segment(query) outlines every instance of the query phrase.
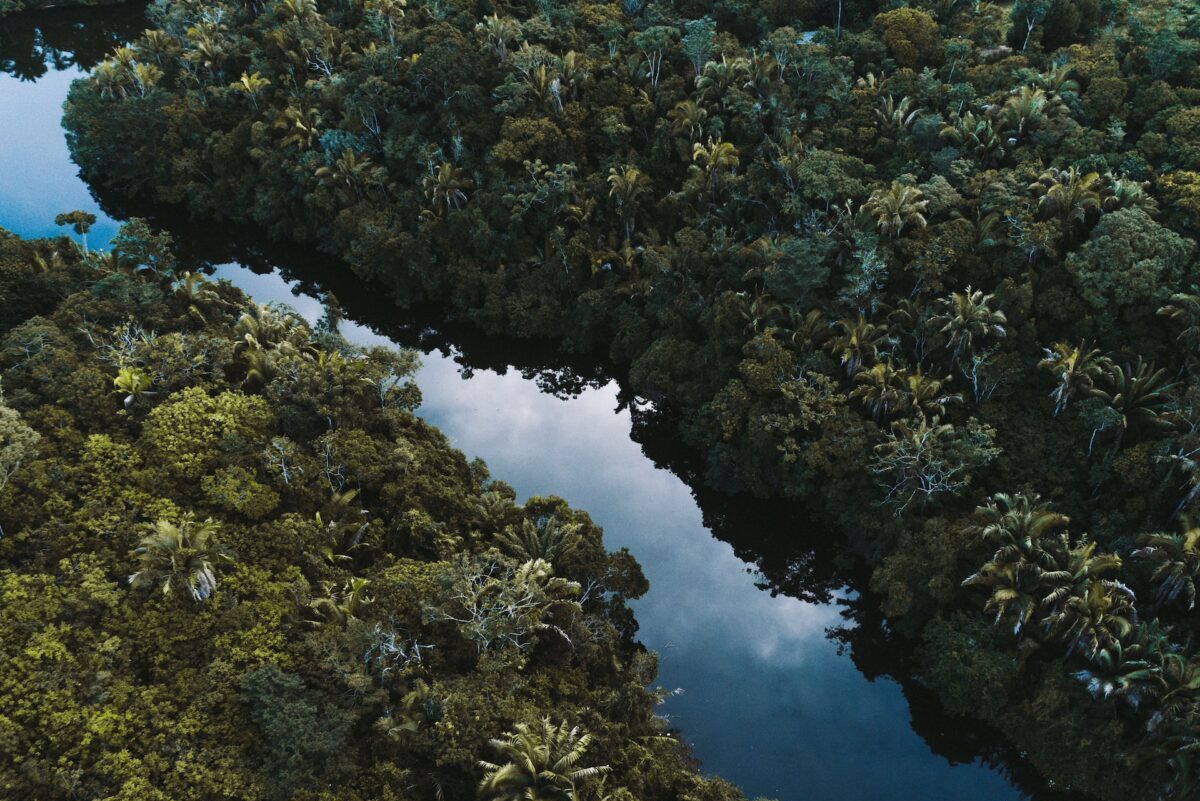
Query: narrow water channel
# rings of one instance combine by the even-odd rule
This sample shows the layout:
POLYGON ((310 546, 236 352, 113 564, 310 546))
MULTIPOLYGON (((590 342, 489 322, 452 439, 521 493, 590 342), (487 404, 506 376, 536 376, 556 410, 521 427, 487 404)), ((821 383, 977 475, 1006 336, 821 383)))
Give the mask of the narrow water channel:
MULTIPOLYGON (((705 769, 739 784, 748 794, 790 801, 907 801, 911 799, 1005 800, 1027 797, 1004 778, 1005 771, 970 760, 957 764, 935 753, 911 723, 914 714, 899 685, 890 679, 868 680, 824 633, 840 621, 836 605, 809 603, 759 590, 755 576, 728 544, 713 537, 688 486, 672 473, 657 468, 631 436, 631 414, 620 409, 614 384, 588 389, 566 401, 545 393, 517 371, 476 371, 466 379, 452 357, 427 353, 418 379, 425 399, 419 413, 444 431, 467 456, 485 458, 495 476, 512 484, 520 496, 555 494, 588 511, 603 527, 609 548, 628 547, 643 566, 652 590, 635 605, 643 642, 661 654, 661 685, 682 690, 664 704, 662 712, 694 748, 705 769)), ((70 161, 58 118, 70 81, 81 74, 63 32, 73 29, 61 12, 42 12, 38 19, 0 22, 0 225, 25 237, 56 235, 55 214, 83 208, 101 217, 91 236, 92 247, 103 246, 118 224, 101 212, 70 161), (47 52, 39 27, 55 27, 59 39, 47 52), (44 74, 30 67, 34 62, 47 64, 44 74)), ((310 296, 295 296, 279 273, 259 274, 230 263, 216 272, 260 302, 287 302, 311 320, 320 314, 320 304, 310 296)), ((361 325, 350 324, 345 333, 363 344, 387 341, 361 325)), ((103 14, 88 14, 75 30, 105 24, 103 14)))

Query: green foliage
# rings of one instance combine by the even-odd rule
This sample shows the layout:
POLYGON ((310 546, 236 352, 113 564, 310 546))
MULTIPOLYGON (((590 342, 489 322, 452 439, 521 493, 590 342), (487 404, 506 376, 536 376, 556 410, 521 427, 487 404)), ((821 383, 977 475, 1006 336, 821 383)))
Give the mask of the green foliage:
POLYGON ((19 412, 3 405, 0 395, 0 491, 2 491, 21 466, 37 456, 37 447, 41 439, 40 434, 22 422, 19 412))
POLYGON ((148 414, 142 429, 142 440, 164 470, 168 473, 197 481, 211 470, 213 463, 224 454, 246 452, 274 426, 274 416, 267 401, 261 397, 226 391, 214 397, 201 387, 190 387, 172 395, 148 414))
POLYGON ((270 798, 290 798, 300 789, 313 788, 317 782, 334 780, 349 766, 344 763, 346 751, 344 742, 351 719, 339 710, 320 709, 307 698, 300 678, 272 664, 248 672, 240 680, 240 700, 245 704, 250 718, 262 738, 266 759, 265 770, 271 785, 270 798))
POLYGON ((1128 208, 1104 216, 1083 246, 1068 257, 1066 267, 1078 283, 1081 296, 1099 310, 1113 313, 1128 306, 1146 313, 1165 303, 1172 293, 1180 289, 1196 250, 1195 243, 1178 235, 1155 222, 1142 209, 1128 208))
POLYGON ((271 514, 279 504, 280 499, 278 494, 256 480, 253 473, 241 467, 230 467, 221 469, 203 477, 201 484, 206 500, 222 510, 239 513, 252 521, 261 519, 271 514))
MULTIPOLYGON (((0 319, 13 321, 0 349, 5 393, 0 412, 0 651, 0 794, 7 798, 230 799, 253 801, 326 797, 333 787, 346 798, 471 798, 490 771, 478 762, 493 755, 487 743, 542 717, 581 722, 548 730, 551 777, 538 774, 533 782, 563 801, 581 797, 598 769, 575 763, 584 750, 608 764, 613 786, 646 799, 678 797, 678 787, 708 788, 721 801, 738 801, 735 789, 700 776, 655 715, 654 658, 632 639, 636 626, 625 600, 645 592, 645 579, 627 552, 608 554, 591 519, 556 498, 532 498, 523 506, 413 413, 420 396, 410 379, 419 364, 414 353, 352 347, 328 323, 314 330, 289 309, 256 307, 232 287, 165 276, 175 254, 154 249, 167 241, 140 225, 125 230, 117 250, 99 257, 71 248, 50 268, 35 259, 54 243, 25 243, 0 231, 0 319), (118 275, 131 296, 157 297, 138 318, 106 291, 118 275), (36 277, 58 301, 29 304, 11 292, 36 277)), ((492 782, 499 796, 517 786, 511 769, 492 782)))
POLYGON ((899 8, 878 15, 875 19, 875 24, 881 31, 881 38, 892 57, 901 67, 915 67, 940 60, 937 48, 938 42, 938 27, 936 22, 927 12, 910 8, 899 8))

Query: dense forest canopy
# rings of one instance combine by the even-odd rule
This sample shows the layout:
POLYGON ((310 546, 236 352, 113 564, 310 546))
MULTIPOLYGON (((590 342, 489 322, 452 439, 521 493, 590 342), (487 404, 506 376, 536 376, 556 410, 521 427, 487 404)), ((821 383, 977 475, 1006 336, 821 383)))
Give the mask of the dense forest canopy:
POLYGON ((210 282, 175 260, 169 240, 136 221, 123 228, 110 252, 85 254, 66 240, 26 242, 0 231, 0 528, 0 595, 4 609, 0 674, 0 792, 6 798, 175 799, 389 799, 534 797, 741 799, 726 782, 701 778, 655 712, 655 656, 635 643, 636 623, 625 602, 646 590, 639 566, 627 552, 607 553, 592 519, 551 496, 516 503, 512 489, 448 446, 442 434, 415 416, 414 353, 349 345, 338 335, 336 311, 312 328, 285 307, 255 305, 227 284, 210 282))
POLYGON ((566 351, 603 353, 635 394, 679 413, 678 437, 704 459, 703 482, 717 490, 792 498, 844 533, 846 547, 870 566, 888 625, 915 646, 923 678, 951 709, 995 723, 1056 783, 1109 798, 1193 796, 1200 721, 1200 660, 1193 643, 1200 534, 1188 518, 1200 496, 1197 245, 1200 222, 1200 9, 1185 0, 1019 0, 1010 6, 939 0, 912 2, 472 2, 468 0, 285 0, 239 3, 162 0, 150 8, 153 27, 75 86, 65 114, 74 154, 85 173, 106 189, 183 206, 202 218, 256 225, 277 239, 318 244, 400 305, 437 302, 488 333, 555 340, 566 351))

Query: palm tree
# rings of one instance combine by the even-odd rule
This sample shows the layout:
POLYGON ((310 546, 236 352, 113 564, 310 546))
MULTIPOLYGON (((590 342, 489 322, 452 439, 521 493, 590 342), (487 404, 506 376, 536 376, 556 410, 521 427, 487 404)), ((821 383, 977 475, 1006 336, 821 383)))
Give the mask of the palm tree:
POLYGON ((945 376, 942 380, 925 375, 919 365, 916 371, 904 370, 900 375, 903 393, 901 403, 898 409, 902 413, 910 410, 920 412, 928 416, 943 417, 949 405, 962 402, 962 394, 942 392, 945 384, 951 380, 951 376, 945 376))
POLYGON ((1106 374, 1112 365, 1111 360, 1085 341, 1076 346, 1063 342, 1055 343, 1052 348, 1044 349, 1045 357, 1037 363, 1039 368, 1050 370, 1055 374, 1058 382, 1056 387, 1050 394, 1055 401, 1054 414, 1056 417, 1068 404, 1071 398, 1078 393, 1087 394, 1094 388, 1096 379, 1106 374))
POLYGON ((294 143, 303 149, 311 148, 319 137, 319 127, 322 121, 322 114, 314 108, 300 108, 293 106, 288 106, 283 112, 281 117, 275 121, 273 127, 282 134, 279 145, 285 148, 294 143))
POLYGON ((1069 239, 1075 224, 1083 224, 1091 211, 1100 211, 1103 185, 1097 172, 1081 173, 1073 166, 1066 170, 1048 169, 1042 173, 1037 181, 1029 185, 1029 189, 1038 199, 1038 208, 1042 215, 1059 219, 1063 238, 1069 239))
POLYGON ((745 330, 750 333, 774 329, 776 324, 785 314, 784 307, 765 290, 761 290, 752 296, 747 292, 738 292, 738 300, 741 306, 741 315, 746 321, 745 330))
POLYGON ((503 764, 480 761, 479 766, 486 772, 478 788, 481 798, 497 801, 576 801, 578 786, 609 771, 608 766, 577 767, 593 737, 588 733, 581 733, 579 727, 568 728, 568 723, 552 724, 549 718, 542 718, 536 725, 519 723, 502 739, 491 739, 488 744, 505 760, 503 764))
POLYGON ((308 346, 309 332, 303 320, 286 307, 255 304, 242 313, 234 327, 234 334, 238 341, 235 347, 235 353, 244 371, 243 381, 246 386, 257 388, 267 385, 275 375, 281 360, 291 356, 300 356, 308 346))
POLYGON ((173 288, 175 295, 188 305, 188 312, 195 315, 204 323, 207 319, 201 309, 213 306, 227 306, 228 304, 216 289, 214 284, 203 274, 189 271, 185 271, 175 282, 173 288))
POLYGON ((894 181, 888 189, 876 189, 862 208, 863 211, 876 217, 879 231, 894 238, 898 238, 906 226, 911 224, 921 228, 926 227, 927 222, 923 213, 928 205, 920 190, 894 181))
POLYGON ((1200 461, 1197 457, 1200 453, 1200 449, 1195 448, 1190 449, 1177 445, 1171 445, 1165 454, 1155 457, 1154 462, 1167 465, 1167 473, 1163 481, 1168 481, 1177 477, 1181 479, 1182 486, 1187 490, 1175 510, 1176 515, 1193 504, 1200 496, 1200 461))
POLYGON ((374 599, 366 595, 366 588, 370 582, 367 578, 353 577, 347 580, 340 591, 335 591, 330 583, 323 586, 326 596, 312 601, 307 605, 311 619, 305 622, 314 627, 332 625, 343 628, 352 620, 358 619, 358 614, 374 603, 374 599))
POLYGON ((503 530, 506 526, 513 513, 519 509, 510 497, 502 493, 494 491, 488 491, 472 502, 476 522, 486 533, 497 533, 503 530))
POLYGON ((1089 394, 1100 399, 1120 416, 1120 428, 1113 448, 1119 448, 1126 432, 1132 429, 1145 428, 1171 429, 1176 424, 1170 412, 1173 402, 1171 395, 1176 385, 1168 380, 1168 374, 1165 369, 1156 370, 1139 358, 1135 367, 1127 363, 1118 369, 1113 365, 1105 372, 1110 386, 1108 390, 1093 388, 1089 394))
POLYGON ((970 110, 961 115, 953 114, 948 122, 943 124, 940 130, 940 137, 959 149, 971 154, 985 164, 997 162, 1005 156, 1004 144, 994 127, 991 119, 985 116, 977 116, 970 110))
POLYGON ((901 374, 894 367, 890 359, 860 371, 854 376, 855 386, 849 398, 861 400, 863 404, 877 422, 888 416, 899 407, 902 401, 902 394, 900 390, 901 374))
POLYGON ((114 62, 109 59, 96 65, 92 72, 90 79, 97 88, 99 95, 102 99, 123 99, 128 95, 125 85, 128 81, 129 75, 114 62))
POLYGON ((972 223, 972 251, 979 252, 995 247, 1004 240, 1004 231, 1001 224, 1001 215, 995 211, 983 214, 977 209, 972 223))
POLYGON ((754 51, 750 54, 747 78, 744 88, 756 90, 760 97, 767 97, 773 85, 782 80, 785 68, 780 64, 772 53, 754 51))
POLYGON ((158 83, 164 77, 164 71, 154 64, 139 62, 133 65, 131 73, 134 84, 137 89, 139 96, 144 98, 158 83))
POLYGON ((205 70, 211 78, 222 73, 222 65, 226 57, 223 40, 214 25, 209 24, 190 26, 186 32, 188 40, 192 47, 185 52, 184 57, 187 61, 205 70))
POLYGON ((1007 144, 1012 147, 1023 139, 1027 133, 1037 128, 1050 110, 1058 106, 1056 99, 1052 99, 1043 89, 1030 86, 1023 86, 1013 91, 1006 101, 995 113, 995 118, 1001 128, 1007 136, 1007 144))
POLYGON ((1093 698, 1102 699, 1116 698, 1122 700, 1136 709, 1145 700, 1157 697, 1162 693, 1163 685, 1160 669, 1152 665, 1143 645, 1135 641, 1125 645, 1118 641, 1096 651, 1089 659, 1089 666, 1073 675, 1086 684, 1093 698))
POLYGON ((508 526, 496 537, 503 549, 523 562, 541 559, 553 564, 557 558, 571 554, 581 543, 580 531, 583 525, 576 523, 560 523, 555 515, 537 523, 524 518, 519 527, 508 526))
POLYGON ((1014 620, 1013 633, 1017 635, 1026 627, 1040 607, 1044 594, 1042 578, 1043 570, 1037 565, 1023 559, 1007 562, 989 561, 980 570, 963 581, 963 586, 980 586, 990 593, 984 608, 985 612, 996 611, 995 624, 999 624, 1006 619, 1014 620))
POLYGON ((40 274, 47 274, 64 268, 65 262, 60 252, 56 249, 51 251, 49 259, 37 252, 31 253, 32 263, 40 274))
POLYGON ((921 297, 904 297, 897 300, 887 312, 887 319, 889 332, 897 342, 908 340, 915 360, 919 363, 924 361, 927 344, 931 334, 929 319, 931 315, 921 297))
POLYGON ((419 732, 423 725, 435 723, 443 717, 443 701, 423 679, 417 678, 411 690, 403 696, 399 705, 403 716, 395 716, 390 711, 375 724, 380 727, 390 736, 419 732))
POLYGON ((237 340, 239 349, 254 349, 265 350, 277 348, 287 342, 297 346, 308 339, 308 329, 303 319, 287 306, 268 304, 253 304, 242 313, 235 324, 233 332, 237 340))
POLYGON ((1105 176, 1109 184, 1102 190, 1101 210, 1105 212, 1111 212, 1131 208, 1137 208, 1149 215, 1155 215, 1159 209, 1157 200, 1148 192, 1150 182, 1141 182, 1126 178, 1118 178, 1110 174, 1105 176))
POLYGON ((1070 597, 1083 594, 1092 580, 1121 569, 1122 561, 1118 556, 1106 553, 1096 554, 1097 543, 1084 541, 1068 549, 1066 535, 1062 534, 1058 550, 1059 565, 1057 569, 1046 570, 1042 578, 1047 591, 1042 605, 1051 613, 1057 613, 1070 597))
POLYGON ((499 17, 497 12, 486 18, 475 26, 475 30, 484 36, 488 46, 501 60, 506 59, 509 44, 518 41, 521 37, 521 29, 518 23, 510 17, 499 17))
POLYGON ((467 200, 466 190, 472 188, 473 182, 465 176, 462 170, 447 162, 439 165, 434 172, 424 177, 422 184, 425 196, 433 204, 433 213, 439 217, 452 209, 459 210, 467 200))
POLYGON ((177 524, 164 520, 155 521, 132 554, 138 559, 139 569, 128 577, 131 587, 160 586, 165 596, 185 590, 194 601, 201 602, 210 597, 217 585, 216 571, 219 564, 233 562, 232 556, 218 540, 218 525, 211 520, 198 523, 187 515, 177 524))
POLYGON ((734 145, 728 142, 715 140, 710 138, 706 144, 695 143, 693 149, 693 160, 702 166, 707 176, 711 191, 715 199, 717 189, 720 182, 724 180, 725 176, 734 172, 740 163, 738 151, 734 145))
POLYGON ((667 116, 671 123, 672 130, 677 136, 686 134, 691 141, 697 142, 703 134, 704 126, 708 116, 707 111, 693 100, 684 100, 679 102, 668 112, 667 116))
POLYGON ((1176 293, 1171 296, 1169 304, 1165 305, 1158 310, 1158 314, 1179 325, 1182 329, 1176 340, 1184 343, 1191 352, 1200 352, 1200 295, 1185 293, 1176 293))
POLYGON ((696 86, 703 98, 724 104, 735 87, 741 87, 747 80, 749 74, 750 62, 744 57, 729 58, 723 55, 720 61, 707 61, 695 80, 696 86))
POLYGON ((299 22, 309 22, 319 17, 317 4, 316 0, 279 0, 278 5, 281 15, 287 19, 299 22))
POLYGON ((1035 87, 1043 90, 1051 97, 1056 97, 1066 92, 1078 93, 1080 88, 1078 83, 1074 78, 1074 69, 1070 64, 1052 65, 1047 71, 1036 76, 1031 84, 1035 87))
POLYGON ((1190 714, 1200 699, 1200 660, 1195 656, 1188 656, 1177 651, 1178 646, 1171 646, 1166 633, 1158 620, 1139 625, 1139 639, 1145 639, 1142 635, 1143 630, 1153 630, 1152 636, 1159 644, 1150 651, 1159 658, 1162 692, 1157 711, 1146 725, 1151 732, 1167 720, 1190 714))
POLYGON ((382 185, 386 179, 386 170, 382 167, 374 164, 369 156, 361 155, 347 146, 331 166, 322 166, 314 172, 320 183, 336 191, 344 203, 363 199, 367 187, 371 185, 382 185))
POLYGON ((251 99, 255 109, 259 109, 258 99, 262 92, 271 84, 270 80, 260 75, 257 71, 251 74, 244 71, 240 79, 234 83, 230 84, 230 88, 242 93, 251 99))
POLYGON ((1186 608, 1190 611, 1195 608, 1197 580, 1200 576, 1200 528, 1184 520, 1182 532, 1177 534, 1153 533, 1142 535, 1138 541, 1143 547, 1133 553, 1134 557, 1148 560, 1155 565, 1151 581, 1157 584, 1156 601, 1163 604, 1180 600, 1186 603, 1186 608))
POLYGON ((137 52, 128 46, 119 46, 112 51, 112 59, 116 64, 120 68, 127 73, 132 71, 133 66, 137 63, 137 52))
POLYGON ((162 30, 152 29, 147 29, 143 33, 137 47, 139 55, 145 55, 153 59, 156 64, 161 67, 164 61, 173 51, 177 51, 178 45, 174 38, 162 30))
POLYGON ((149 390, 152 385, 152 379, 138 368, 134 367, 123 366, 119 368, 117 376, 113 379, 114 389, 117 393, 125 395, 123 403, 126 409, 131 409, 138 398, 157 394, 149 390))
POLYGON ((1048 503, 1041 503, 1039 495, 1021 493, 1013 494, 997 493, 982 506, 976 508, 971 529, 983 542, 999 547, 992 559, 998 562, 1012 562, 1023 558, 1045 569, 1054 570, 1059 568, 1062 538, 1061 533, 1071 521, 1067 516, 1053 511, 1048 503))
POLYGON ((575 99, 583 84, 590 75, 589 62, 585 56, 571 50, 562 56, 559 65, 559 77, 563 92, 569 99, 575 99))
POLYGON ((1102 649, 1110 649, 1122 643, 1134 629, 1137 619, 1133 592, 1120 582, 1106 579, 1089 581, 1082 593, 1072 595, 1064 600, 1056 613, 1047 617, 1046 622, 1053 636, 1068 643, 1068 655, 1077 651, 1092 659, 1102 649))
POLYGON ((876 109, 876 116, 885 126, 897 132, 907 131, 922 110, 920 107, 913 107, 912 98, 904 97, 897 103, 893 96, 889 95, 881 99, 876 109))
POLYGON ((830 336, 830 327, 821 309, 811 309, 807 312, 802 314, 794 307, 788 306, 788 321, 781 329, 781 333, 787 341, 805 351, 821 348, 830 336))
POLYGON ((635 166, 626 165, 620 168, 612 167, 609 172, 608 181, 610 188, 609 196, 614 198, 624 225, 626 242, 631 240, 634 228, 635 214, 642 193, 650 183, 650 179, 635 166))
POLYGON ((825 344, 825 348, 840 358, 841 363, 846 367, 847 377, 853 377, 865 364, 875 362, 882 347, 888 345, 891 341, 886 327, 869 322, 860 312, 856 319, 840 319, 833 324, 835 332, 825 344))
POLYGON ((525 72, 525 85, 528 96, 532 97, 537 107, 552 107, 559 112, 563 111, 559 81, 556 75, 543 63, 525 72))
POLYGON ((938 329, 938 333, 947 338, 946 346, 953 351, 952 359, 957 359, 963 350, 971 351, 976 342, 992 336, 1002 337, 1006 335, 1006 317, 1002 311, 991 308, 994 296, 968 286, 964 292, 956 292, 938 301, 940 312, 930 319, 930 325, 938 329))

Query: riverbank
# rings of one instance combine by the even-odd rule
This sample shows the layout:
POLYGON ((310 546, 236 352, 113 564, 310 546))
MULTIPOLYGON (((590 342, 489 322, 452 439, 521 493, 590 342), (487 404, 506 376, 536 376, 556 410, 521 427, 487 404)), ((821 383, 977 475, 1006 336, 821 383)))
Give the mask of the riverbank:
MULTIPOLYGON (((587 756, 572 768, 602 767, 608 792, 639 798, 743 798, 731 785, 696 775, 684 750, 656 715, 655 658, 633 640, 637 626, 626 604, 647 587, 636 562, 625 551, 606 553, 592 519, 550 496, 517 503, 511 488, 449 446, 442 434, 412 414, 420 400, 411 352, 350 346, 329 322, 312 328, 296 315, 252 303, 228 284, 209 283, 173 258, 164 241, 137 227, 123 230, 110 252, 87 258, 63 240, 24 242, 0 231, 0 351, 4 373, 0 475, 0 592, 7 610, 0 634, 6 653, 22 655, 0 668, 0 706, 7 744, 0 762, 0 788, 13 797, 194 798, 286 798, 337 781, 343 796, 369 798, 415 790, 464 798, 488 773, 475 763, 507 752, 486 746, 515 727, 531 725, 557 759, 574 747, 587 756), (540 728, 543 719, 581 729, 568 738, 540 728)), ((584 788, 592 774, 525 777, 534 786, 584 788)), ((496 779, 495 796, 519 778, 496 779)))

